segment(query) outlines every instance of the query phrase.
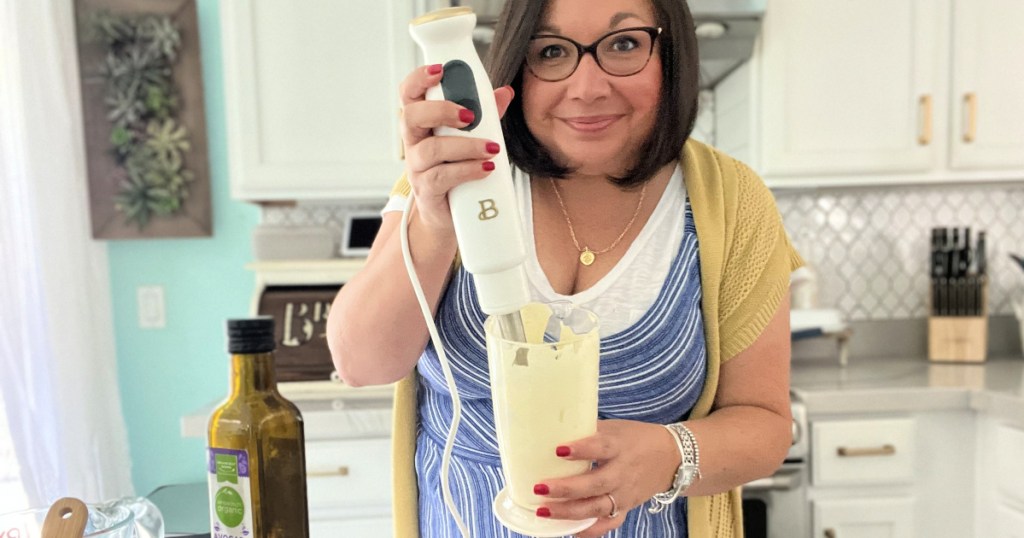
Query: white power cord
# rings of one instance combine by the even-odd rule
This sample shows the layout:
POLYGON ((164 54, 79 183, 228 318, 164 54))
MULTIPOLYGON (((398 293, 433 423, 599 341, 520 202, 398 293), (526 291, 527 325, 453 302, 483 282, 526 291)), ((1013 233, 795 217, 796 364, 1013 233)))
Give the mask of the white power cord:
POLYGON ((402 214, 400 229, 400 237, 403 255, 403 259, 432 341, 438 354, 443 373, 453 401, 453 418, 446 438, 441 467, 441 481, 443 497, 446 506, 454 518, 463 538, 469 538, 470 533, 456 507, 449 487, 449 474, 451 454, 453 449, 457 430, 461 420, 461 401, 458 395, 457 387, 431 312, 413 263, 408 238, 408 216, 412 206, 414 196, 411 189, 402 214))

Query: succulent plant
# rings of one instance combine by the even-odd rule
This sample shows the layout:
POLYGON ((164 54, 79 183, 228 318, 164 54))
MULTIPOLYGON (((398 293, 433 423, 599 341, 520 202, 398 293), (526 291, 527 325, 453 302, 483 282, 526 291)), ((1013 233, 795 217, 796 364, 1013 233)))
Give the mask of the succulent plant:
POLYGON ((189 185, 195 178, 193 172, 184 168, 184 154, 191 148, 187 129, 175 120, 180 104, 172 83, 172 66, 181 45, 181 36, 171 17, 161 15, 123 16, 106 11, 97 11, 88 20, 86 39, 97 40, 107 45, 107 53, 98 68, 106 83, 104 102, 107 106, 107 117, 112 125, 110 140, 112 151, 119 165, 119 191, 114 198, 115 208, 124 214, 127 222, 136 224, 141 231, 156 216, 172 214, 180 210, 188 196, 189 185))
POLYGON ((131 38, 134 34, 134 27, 123 17, 115 15, 107 10, 99 10, 90 15, 84 29, 85 33, 85 38, 89 41, 101 41, 108 45, 115 45, 131 38))
POLYGON ((126 91, 120 91, 108 92, 104 100, 109 108, 107 118, 114 124, 115 128, 126 128, 139 122, 146 110, 145 102, 141 101, 130 89, 126 91))
POLYGON ((178 100, 177 96, 169 92, 170 88, 166 88, 158 85, 148 85, 145 90, 145 103, 146 109, 156 117, 162 119, 169 117, 178 107, 178 100))
POLYGON ((172 117, 161 121, 155 120, 148 124, 146 132, 149 136, 145 144, 156 153, 157 158, 170 167, 175 168, 180 167, 182 163, 182 153, 190 149, 190 144, 187 137, 187 131, 184 126, 179 126, 172 117))
POLYGON ((150 50, 163 55, 170 63, 176 59, 177 50, 180 46, 181 40, 179 31, 168 16, 148 16, 142 18, 138 27, 140 35, 149 41, 150 50))
POLYGON ((141 177, 130 174, 128 178, 120 183, 120 191, 115 197, 115 207, 125 215, 127 223, 135 222, 140 230, 146 226, 154 214, 168 214, 177 210, 180 206, 180 200, 176 199, 165 187, 150 184, 141 177))

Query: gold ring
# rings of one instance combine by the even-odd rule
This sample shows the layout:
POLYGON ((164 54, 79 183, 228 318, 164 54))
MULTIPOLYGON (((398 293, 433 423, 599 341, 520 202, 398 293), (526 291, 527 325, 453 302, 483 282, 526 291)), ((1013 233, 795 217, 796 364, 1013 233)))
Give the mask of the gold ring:
POLYGON ((618 508, 617 503, 615 499, 610 492, 605 494, 611 502, 611 509, 609 513, 606 517, 610 519, 616 517, 618 514, 618 508))

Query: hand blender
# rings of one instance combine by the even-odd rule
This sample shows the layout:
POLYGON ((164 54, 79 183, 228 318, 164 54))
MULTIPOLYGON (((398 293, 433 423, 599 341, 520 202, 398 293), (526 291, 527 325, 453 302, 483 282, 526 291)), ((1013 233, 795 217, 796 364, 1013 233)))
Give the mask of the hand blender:
MULTIPOLYGON (((497 494, 493 504, 495 516, 509 529, 535 537, 561 537, 590 527, 596 519, 564 520, 537 517, 535 511, 543 500, 532 492, 537 479, 580 474, 590 469, 590 461, 569 461, 554 456, 556 444, 596 433, 599 342, 596 317, 567 303, 551 305, 531 304, 523 265, 526 255, 519 211, 492 86, 471 40, 477 17, 468 6, 433 11, 410 22, 410 33, 423 52, 427 64, 443 64, 442 83, 427 90, 427 99, 452 101, 474 112, 474 122, 461 129, 445 127, 435 129, 435 135, 483 138, 501 143, 501 152, 494 157, 495 170, 484 179, 464 183, 449 192, 448 197, 463 266, 473 275, 481 309, 490 316, 484 326, 496 429, 506 487, 497 494)), ((466 532, 447 491, 447 463, 461 411, 458 395, 441 342, 434 328, 431 333, 452 393, 454 411, 451 431, 442 466, 442 485, 448 505, 465 536, 466 532)), ((418 294, 429 329, 434 325, 423 298, 418 294)), ((411 261, 406 260, 407 266, 416 283, 411 261)))
POLYGON ((479 138, 498 142, 502 148, 493 160, 495 168, 486 178, 461 184, 448 194, 454 226, 463 265, 474 277, 480 307, 487 314, 500 317, 502 328, 507 338, 524 339, 519 310, 529 302, 529 292, 523 267, 526 253, 512 178, 492 86, 472 41, 472 32, 477 18, 470 7, 440 9, 415 19, 410 25, 410 33, 422 50, 427 64, 442 64, 444 77, 439 85, 428 89, 426 96, 428 100, 450 100, 474 112, 474 122, 460 129, 445 127, 435 129, 435 135, 479 138))

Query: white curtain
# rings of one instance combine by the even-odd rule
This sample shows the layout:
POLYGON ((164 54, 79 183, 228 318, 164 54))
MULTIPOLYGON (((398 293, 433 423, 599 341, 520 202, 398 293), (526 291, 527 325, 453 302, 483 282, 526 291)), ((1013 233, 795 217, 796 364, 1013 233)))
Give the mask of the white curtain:
POLYGON ((60 496, 70 495, 91 502, 131 495, 130 460, 118 389, 106 244, 91 239, 72 1, 62 0, 0 0, 0 387, 29 504, 44 507, 60 496))

